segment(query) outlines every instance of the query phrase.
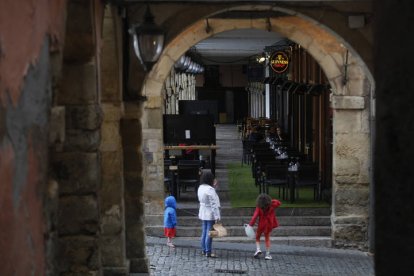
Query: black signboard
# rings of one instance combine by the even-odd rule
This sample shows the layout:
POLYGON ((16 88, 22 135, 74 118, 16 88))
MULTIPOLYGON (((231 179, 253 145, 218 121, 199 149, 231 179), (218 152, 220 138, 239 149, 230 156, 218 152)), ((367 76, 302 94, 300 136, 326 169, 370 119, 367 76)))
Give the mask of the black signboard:
POLYGON ((289 59, 287 54, 283 51, 277 51, 273 53, 272 54, 270 58, 270 66, 276 73, 280 74, 286 71, 289 65, 289 59))

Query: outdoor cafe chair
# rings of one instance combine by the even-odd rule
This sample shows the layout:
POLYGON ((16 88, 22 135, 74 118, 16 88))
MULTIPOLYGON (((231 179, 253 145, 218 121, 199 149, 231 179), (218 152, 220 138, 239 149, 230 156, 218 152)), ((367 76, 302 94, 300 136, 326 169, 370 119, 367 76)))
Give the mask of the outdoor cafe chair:
POLYGON ((280 198, 281 192, 281 188, 282 190, 282 198, 285 199, 285 191, 288 187, 288 183, 287 166, 286 164, 282 164, 278 165, 268 165, 265 167, 265 171, 263 175, 263 192, 269 194, 269 187, 278 187, 279 189, 278 193, 280 198))
POLYGON ((173 192, 174 178, 173 173, 170 169, 170 166, 172 166, 172 160, 168 159, 164 159, 164 183, 165 187, 169 193, 170 195, 174 195, 173 192))
POLYGON ((187 191, 187 187, 192 186, 194 187, 194 190, 196 194, 198 189, 199 184, 200 174, 200 166, 197 164, 180 164, 179 162, 178 166, 177 175, 176 182, 177 180, 178 190, 178 199, 180 196, 181 190, 182 192, 186 192, 187 191))
POLYGON ((296 179, 295 183, 296 189, 296 196, 299 197, 299 189, 305 187, 311 187, 313 188, 314 200, 320 199, 319 198, 318 190, 321 182, 320 180, 320 176, 319 169, 317 164, 301 164, 298 170, 296 179))

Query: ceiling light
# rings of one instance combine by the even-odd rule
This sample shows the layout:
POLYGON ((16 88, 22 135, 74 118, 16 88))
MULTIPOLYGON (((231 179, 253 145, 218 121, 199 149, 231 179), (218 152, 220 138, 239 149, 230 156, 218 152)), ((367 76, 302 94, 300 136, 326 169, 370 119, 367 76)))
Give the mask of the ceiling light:
POLYGON ((261 56, 258 56, 257 61, 260 63, 262 63, 266 61, 266 54, 264 53, 262 53, 261 56))

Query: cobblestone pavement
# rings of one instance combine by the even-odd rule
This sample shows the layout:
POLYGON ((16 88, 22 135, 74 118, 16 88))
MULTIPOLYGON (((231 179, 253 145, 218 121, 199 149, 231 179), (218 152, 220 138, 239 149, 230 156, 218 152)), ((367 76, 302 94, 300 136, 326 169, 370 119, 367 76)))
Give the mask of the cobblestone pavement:
POLYGON ((197 240, 180 238, 175 239, 176 248, 172 249, 166 246, 164 238, 147 237, 147 254, 151 268, 151 275, 266 275, 310 275, 333 275, 337 276, 341 275, 364 276, 374 275, 373 258, 366 253, 354 250, 346 250, 278 245, 272 245, 272 260, 265 260, 263 256, 259 259, 254 259, 253 255, 255 248, 254 241, 250 244, 213 241, 213 250, 219 258, 209 258, 202 256, 197 240))

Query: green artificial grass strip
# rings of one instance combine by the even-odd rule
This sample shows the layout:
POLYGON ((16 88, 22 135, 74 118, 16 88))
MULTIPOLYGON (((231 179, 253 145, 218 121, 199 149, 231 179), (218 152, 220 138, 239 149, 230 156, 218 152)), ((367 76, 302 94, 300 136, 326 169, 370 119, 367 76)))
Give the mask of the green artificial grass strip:
MULTIPOLYGON (((251 166, 244 164, 242 167, 241 163, 228 163, 228 170, 230 197, 231 206, 234 208, 241 207, 255 207, 255 202, 259 192, 259 187, 255 186, 251 171, 251 166)), ((278 193, 278 188, 270 187, 269 194, 272 198, 279 199, 282 203, 281 207, 329 207, 329 203, 322 201, 313 201, 313 188, 302 188, 299 192, 299 198, 293 203, 291 203, 287 200, 280 199, 278 193)))

